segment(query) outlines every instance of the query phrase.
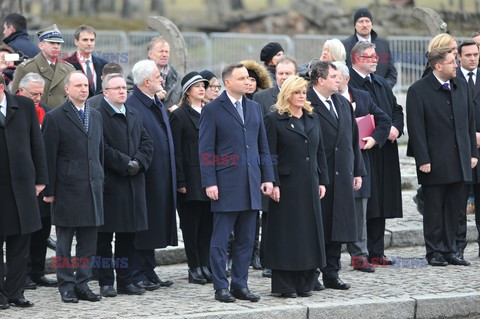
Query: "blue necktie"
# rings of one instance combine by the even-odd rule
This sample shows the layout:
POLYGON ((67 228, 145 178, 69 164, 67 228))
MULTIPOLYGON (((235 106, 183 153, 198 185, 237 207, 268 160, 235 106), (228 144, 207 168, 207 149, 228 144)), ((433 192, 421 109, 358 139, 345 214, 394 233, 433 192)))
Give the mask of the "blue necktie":
POLYGON ((451 92, 450 86, 448 82, 445 82, 442 86, 443 89, 449 92, 451 92))
POLYGON ((82 121, 83 124, 85 121, 85 113, 83 109, 79 109, 78 111, 78 115, 79 115, 82 121))
POLYGON ((240 101, 237 100, 235 103, 235 107, 242 121, 243 124, 244 122, 244 118, 242 105, 241 105, 240 101))
POLYGON ((365 81, 368 83, 371 83, 372 81, 371 77, 368 75, 365 77, 365 81))

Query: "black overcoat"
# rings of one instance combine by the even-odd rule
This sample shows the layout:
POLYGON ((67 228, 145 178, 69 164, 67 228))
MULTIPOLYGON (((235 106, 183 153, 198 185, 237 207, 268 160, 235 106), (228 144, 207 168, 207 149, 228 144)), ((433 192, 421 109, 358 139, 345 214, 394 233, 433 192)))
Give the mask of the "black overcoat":
POLYGON ((353 242, 357 240, 357 229, 353 182, 354 177, 364 176, 366 173, 359 147, 358 138, 358 129, 352 107, 344 97, 337 94, 331 95, 338 114, 338 124, 334 121, 329 110, 321 101, 312 87, 307 90, 307 99, 312 103, 318 115, 322 131, 329 176, 329 184, 327 188, 325 197, 321 200, 325 237, 325 242, 353 242))
POLYGON ((433 185, 453 183, 463 181, 467 182, 472 180, 471 157, 478 157, 475 134, 475 116, 470 94, 465 80, 458 78, 450 80, 451 93, 442 89, 442 85, 432 72, 425 77, 415 82, 409 89, 407 93, 407 121, 409 136, 407 155, 414 157, 416 162, 418 183, 424 185, 433 185), (423 173, 418 170, 420 165, 431 163, 431 173, 423 173))
MULTIPOLYGON (((397 140, 393 143, 387 141, 381 148, 376 147, 370 150, 370 160, 372 172, 371 196, 367 206, 367 219, 380 218, 401 218, 403 215, 401 185, 401 176, 397 140)), ((379 107, 390 117, 392 124, 400 132, 399 137, 403 134, 404 124, 404 116, 402 108, 398 103, 388 83, 383 77, 376 75, 371 75, 372 80, 372 84, 366 84, 364 79, 354 70, 350 67, 350 85, 355 88, 369 92, 375 104, 379 107)))
POLYGON ((325 254, 322 215, 319 193, 319 185, 328 185, 328 171, 320 123, 316 113, 309 114, 305 110, 303 114, 305 130, 300 130, 293 119, 286 114, 279 115, 278 112, 273 112, 265 116, 265 125, 271 154, 279 161, 274 165, 275 183, 280 189, 280 203, 270 200, 269 207, 269 217, 267 221, 268 233, 267 231, 265 258, 267 267, 278 270, 300 271, 314 269, 325 265, 325 254))
POLYGON ((70 104, 70 99, 46 114, 42 126, 46 152, 49 177, 49 183, 44 191, 44 196, 55 196, 55 200, 52 206, 52 224, 57 226, 70 227, 99 226, 104 223, 103 204, 103 195, 104 173, 103 163, 104 155, 102 118, 99 112, 90 107, 89 128, 86 132, 77 113, 70 104))
POLYGON ((102 232, 134 232, 148 229, 145 193, 145 170, 149 167, 153 153, 152 141, 148 135, 136 110, 125 104, 126 115, 115 112, 104 98, 97 109, 102 116, 103 120, 104 147, 105 157, 104 216, 104 225, 98 229, 102 232), (137 159, 143 168, 135 176, 129 176, 127 170, 128 164, 131 159, 137 159))
POLYGON ((0 135, 2 148, 0 174, 0 196, 2 208, 0 210, 0 235, 10 235, 31 233, 41 228, 40 214, 35 191, 35 185, 48 183, 47 166, 43 141, 34 104, 32 100, 22 96, 15 96, 5 92, 5 96, 7 103, 7 113, 5 125, 0 124, 0 135))

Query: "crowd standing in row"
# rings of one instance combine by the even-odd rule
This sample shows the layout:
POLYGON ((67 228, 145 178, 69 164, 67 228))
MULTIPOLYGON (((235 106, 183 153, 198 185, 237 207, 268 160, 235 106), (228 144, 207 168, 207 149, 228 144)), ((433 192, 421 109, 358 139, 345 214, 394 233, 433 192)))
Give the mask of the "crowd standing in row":
MULTIPOLYGON (((6 244, 6 267, 0 262, 0 309, 34 306, 24 295, 24 290, 38 285, 58 287, 63 302, 96 301, 119 294, 137 295, 174 284, 156 275, 155 249, 177 245, 176 211, 178 211, 188 263, 188 282, 196 284, 213 283, 214 297, 221 302, 261 299, 248 288, 248 266, 263 270, 263 277, 271 277, 271 294, 283 298, 310 297, 314 290, 351 288, 339 276, 342 243, 346 243, 355 270, 372 273, 376 264, 393 264, 384 254, 385 219, 402 217, 401 182, 397 140, 404 132, 404 114, 392 91, 397 75, 388 43, 373 31, 373 17, 367 9, 358 9, 353 18, 355 34, 343 41, 333 39, 326 41, 320 57, 298 67, 294 58, 286 56, 280 43, 267 43, 259 54, 262 64, 250 59, 226 66, 220 75, 225 91, 212 71, 191 71, 182 78, 169 62, 170 46, 161 36, 151 39, 145 60, 138 61, 127 78, 121 66, 92 56, 97 32, 90 26, 81 25, 74 34, 77 50, 65 62, 58 59, 64 39, 55 24, 37 32, 39 47, 28 40, 25 18, 17 13, 8 15, 4 23, 5 46, 0 47, 0 169, 0 245, 6 244), (44 275, 46 249, 52 223, 56 228, 56 281, 44 275), (5 57, 16 51, 26 59, 17 67, 5 57), (101 293, 95 294, 89 286, 95 268, 101 293), (364 120, 375 122, 370 133, 363 134, 364 120), (74 235, 76 239, 76 257, 69 255, 74 235)), ((478 70, 479 50, 476 41, 466 41, 458 46, 459 69, 457 65, 457 43, 451 35, 441 34, 431 40, 427 53, 428 63, 424 77, 409 88, 407 98, 408 155, 415 157, 423 213, 426 256, 430 266, 469 265, 462 255, 466 245, 466 204, 470 182, 474 187, 477 229, 480 223, 480 175, 477 171, 480 125, 478 70)))

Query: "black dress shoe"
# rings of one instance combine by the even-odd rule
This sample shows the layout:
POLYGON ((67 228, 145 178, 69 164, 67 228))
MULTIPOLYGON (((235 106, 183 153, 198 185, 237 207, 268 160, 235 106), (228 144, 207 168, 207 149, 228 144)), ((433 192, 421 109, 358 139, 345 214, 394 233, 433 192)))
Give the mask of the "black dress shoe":
POLYGON ((29 307, 33 307, 34 305, 34 303, 26 299, 22 296, 18 298, 9 299, 9 303, 17 307, 21 307, 24 308, 29 307))
POLYGON ((4 310, 10 308, 10 306, 6 297, 0 292, 0 310, 4 310))
POLYGON ((100 287, 100 295, 103 297, 115 297, 117 296, 117 292, 114 288, 113 285, 105 285, 100 287))
POLYGON ((271 278, 272 276, 272 270, 268 268, 264 268, 262 272, 262 277, 271 278))
POLYGON ((190 283, 199 284, 203 285, 207 283, 206 279, 203 277, 202 272, 200 267, 195 267, 197 268, 189 268, 188 273, 188 282, 190 283))
POLYGON ((314 284, 314 286, 313 290, 316 291, 321 291, 326 289, 324 285, 317 280, 316 280, 314 284))
POLYGON ((37 288, 37 284, 34 282, 32 280, 30 276, 27 276, 26 280, 25 289, 35 290, 37 288))
POLYGON ((326 278, 323 278, 323 283, 326 288, 342 290, 346 290, 350 288, 350 286, 349 284, 344 282, 339 278, 330 279, 326 278))
POLYGON ((215 299, 221 302, 227 303, 234 302, 236 301, 235 297, 232 295, 228 289, 219 289, 215 291, 215 299))
POLYGON ((161 287, 160 284, 156 283, 153 283, 147 280, 143 280, 145 281, 141 281, 134 284, 136 287, 144 289, 148 291, 153 291, 158 289, 161 287))
POLYGON ((448 264, 448 262, 442 257, 444 256, 439 255, 435 255, 428 260, 429 265, 434 266, 447 266, 448 264))
POLYGON ((146 291, 145 289, 141 288, 138 287, 133 284, 130 284, 125 286, 117 285, 117 288, 118 294, 137 295, 140 295, 145 293, 146 291))
POLYGON ((231 290, 231 294, 236 298, 242 300, 247 300, 252 302, 256 302, 260 300, 261 299, 260 296, 254 294, 250 292, 248 288, 242 288, 240 289, 233 289, 231 290))
POLYGON ((201 269, 202 274, 205 279, 207 282, 208 283, 212 283, 213 281, 213 276, 208 267, 206 266, 202 266, 201 269))
POLYGON ((44 276, 38 278, 32 277, 32 281, 36 283, 38 286, 53 287, 57 287, 58 285, 58 283, 56 279, 49 279, 48 277, 44 276))
POLYGON ((382 256, 370 256, 368 257, 368 261, 370 264, 381 265, 393 265, 393 261, 389 259, 385 256, 384 255, 382 256))
POLYGON ((161 285, 159 286, 161 287, 169 287, 173 285, 173 281, 169 280, 161 280, 158 276, 154 278, 148 278, 146 279, 152 283, 157 284, 161 285))
POLYGON ((293 292, 291 293, 281 293, 275 296, 282 298, 296 298, 297 296, 297 294, 293 292))
POLYGON ((355 270, 362 272, 373 273, 375 270, 374 266, 373 266, 368 262, 368 258, 359 256, 356 256, 352 257, 352 268, 355 270))
POLYGON ((52 237, 48 237, 47 242, 47 247, 53 250, 56 250, 56 242, 52 237))
POLYGON ((452 254, 448 257, 443 258, 450 264, 455 265, 469 266, 470 264, 470 262, 462 258, 461 258, 454 254, 452 254))
POLYGON ((297 295, 300 297, 310 297, 314 294, 313 293, 312 291, 309 291, 305 292, 297 292, 297 295))
POLYGON ((79 291, 79 289, 75 289, 76 291, 75 290, 78 299, 80 300, 84 300, 92 302, 96 302, 101 300, 102 298, 101 296, 94 293, 88 288, 84 291, 79 291))
POLYGON ((61 294, 61 298, 63 302, 68 303, 78 303, 79 300, 78 299, 74 291, 70 290, 67 290, 61 294))

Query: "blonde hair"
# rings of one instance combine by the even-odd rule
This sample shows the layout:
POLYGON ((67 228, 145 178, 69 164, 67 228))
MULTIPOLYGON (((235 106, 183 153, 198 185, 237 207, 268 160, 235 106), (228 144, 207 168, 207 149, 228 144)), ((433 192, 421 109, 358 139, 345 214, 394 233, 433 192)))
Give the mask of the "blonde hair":
POLYGON ((329 62, 340 61, 346 62, 346 50, 343 44, 339 39, 334 38, 326 41, 323 46, 322 51, 322 53, 325 48, 328 48, 332 59, 333 60, 329 62))
POLYGON ((445 33, 441 33, 432 38, 428 46, 427 52, 429 52, 433 49, 443 47, 450 47, 451 43, 456 40, 455 39, 452 35, 445 33))
MULTIPOLYGON (((291 97, 295 92, 304 88, 308 88, 308 82, 301 77, 297 76, 291 76, 283 83, 275 106, 278 112, 281 115, 287 112, 290 117, 293 115, 291 111, 291 97)), ((313 108, 309 101, 305 101, 303 108, 309 113, 313 113, 313 108)))

